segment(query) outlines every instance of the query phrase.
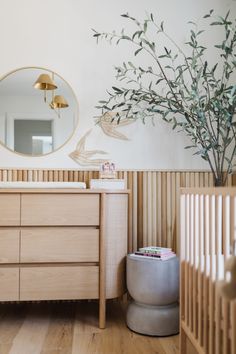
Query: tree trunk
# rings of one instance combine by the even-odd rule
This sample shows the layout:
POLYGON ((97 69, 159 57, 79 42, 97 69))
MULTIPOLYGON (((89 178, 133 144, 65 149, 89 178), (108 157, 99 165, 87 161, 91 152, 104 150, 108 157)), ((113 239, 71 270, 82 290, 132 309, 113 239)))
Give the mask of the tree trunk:
POLYGON ((216 176, 214 179, 214 186, 217 187, 223 187, 225 185, 226 179, 225 180, 223 175, 219 175, 221 176, 216 176))

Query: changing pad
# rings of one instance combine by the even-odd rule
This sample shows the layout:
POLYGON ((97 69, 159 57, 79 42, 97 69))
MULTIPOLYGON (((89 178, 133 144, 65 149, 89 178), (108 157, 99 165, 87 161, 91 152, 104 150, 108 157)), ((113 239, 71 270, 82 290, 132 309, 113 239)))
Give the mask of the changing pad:
POLYGON ((75 188, 86 189, 86 183, 82 182, 0 182, 0 188, 75 188))

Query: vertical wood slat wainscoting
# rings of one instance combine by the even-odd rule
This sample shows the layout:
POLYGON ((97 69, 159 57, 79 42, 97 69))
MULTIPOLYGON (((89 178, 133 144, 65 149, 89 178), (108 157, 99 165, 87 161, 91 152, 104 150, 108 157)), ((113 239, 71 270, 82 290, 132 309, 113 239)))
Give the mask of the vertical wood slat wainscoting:
MULTIPOLYGON (((139 247, 150 245, 156 245, 166 247, 171 247, 179 254, 179 241, 177 237, 177 231, 179 227, 179 208, 180 188, 185 187, 204 187, 213 186, 213 180, 211 172, 185 171, 118 171, 118 178, 124 178, 126 182, 126 186, 131 192, 129 196, 129 252, 135 250, 139 247)), ((86 182, 87 187, 89 187, 89 180, 93 178, 98 178, 100 171, 62 170, 64 169, 0 169, 0 181, 27 181, 74 182, 86 182)), ((231 175, 228 180, 227 186, 236 185, 236 175, 231 175)))
POLYGON ((236 238, 236 188, 207 188, 203 189, 191 188, 181 189, 181 277, 180 298, 181 316, 180 320, 181 330, 181 345, 180 350, 181 354, 197 353, 200 354, 236 354, 236 300, 227 300, 219 291, 217 282, 222 281, 225 275, 225 261, 230 255, 230 246, 236 238))

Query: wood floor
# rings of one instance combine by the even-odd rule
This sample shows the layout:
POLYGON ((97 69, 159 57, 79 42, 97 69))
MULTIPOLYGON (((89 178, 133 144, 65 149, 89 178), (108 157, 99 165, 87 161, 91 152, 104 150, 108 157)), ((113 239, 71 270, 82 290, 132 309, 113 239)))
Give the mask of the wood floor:
POLYGON ((125 324, 125 305, 110 300, 107 304, 107 329, 101 330, 97 327, 98 323, 98 304, 94 302, 80 301, 82 302, 34 303, 8 304, 0 304, 0 354, 155 354, 179 354, 178 345, 179 336, 175 336, 163 338, 151 337, 136 334, 130 331, 125 324))

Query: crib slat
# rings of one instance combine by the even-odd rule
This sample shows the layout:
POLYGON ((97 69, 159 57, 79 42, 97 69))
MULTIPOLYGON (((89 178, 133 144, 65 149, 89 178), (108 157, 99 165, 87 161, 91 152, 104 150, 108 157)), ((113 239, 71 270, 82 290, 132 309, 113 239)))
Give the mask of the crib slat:
POLYGON ((209 276, 209 354, 214 354, 214 298, 213 279, 214 276, 213 271, 213 260, 214 252, 213 254, 214 242, 214 220, 215 222, 214 215, 214 203, 213 196, 210 197, 209 211, 210 209, 209 217, 210 215, 209 224, 209 276))
POLYGON ((191 193, 190 198, 190 204, 189 208, 190 212, 190 224, 189 243, 189 326, 192 332, 193 330, 193 196, 191 193))
POLYGON ((186 252, 185 261, 185 306, 185 316, 188 327, 190 322, 189 315, 189 289, 189 249, 190 221, 190 197, 188 194, 186 197, 186 206, 185 213, 186 229, 185 248, 186 252))
POLYGON ((162 191, 161 195, 162 199, 161 199, 162 217, 162 245, 165 247, 167 247, 167 185, 166 174, 165 172, 161 172, 161 177, 162 175, 161 182, 162 191))
POLYGON ((199 260, 198 281, 198 305, 199 303, 198 310, 198 336, 199 342, 202 347, 203 343, 203 266, 204 258, 203 260, 204 249, 203 251, 204 233, 204 200, 203 195, 200 195, 199 202, 199 250, 198 254, 199 260))
POLYGON ((228 348, 229 350, 228 345, 229 327, 229 304, 227 300, 223 299, 223 353, 229 353, 228 348))
POLYGON ((207 195, 205 196, 204 209, 204 223, 205 239, 205 243, 204 248, 205 248, 204 279, 204 300, 205 298, 204 307, 204 348, 205 352, 207 352, 209 347, 208 344, 208 300, 207 302, 209 291, 209 285, 208 287, 209 281, 209 196, 207 195))
POLYGON ((199 223, 198 225, 199 219, 199 212, 198 208, 199 206, 199 202, 198 195, 195 195, 193 199, 193 332, 196 339, 197 337, 197 329, 198 331, 197 324, 197 304, 198 306, 197 295, 198 291, 197 290, 197 279, 198 259, 198 255, 199 227, 199 223))
POLYGON ((234 301, 232 301, 230 306, 231 320, 231 354, 236 354, 236 321, 236 300, 234 301))
POLYGON ((162 219, 162 191, 161 176, 161 172, 157 172, 157 188, 156 186, 157 194, 157 225, 158 241, 158 245, 162 245, 162 224, 163 220, 162 219))
POLYGON ((158 244, 159 244, 159 242, 157 230, 157 174, 156 172, 152 172, 152 243, 153 245, 158 244))
POLYGON ((147 245, 153 245, 152 240, 152 220, 153 222, 152 216, 153 218, 152 211, 152 197, 153 199, 152 190, 152 174, 151 172, 147 172, 147 245))
POLYGON ((166 235, 167 247, 172 247, 172 234, 171 225, 172 221, 171 216, 171 197, 172 193, 171 186, 171 176, 170 172, 167 172, 166 175, 166 235))

